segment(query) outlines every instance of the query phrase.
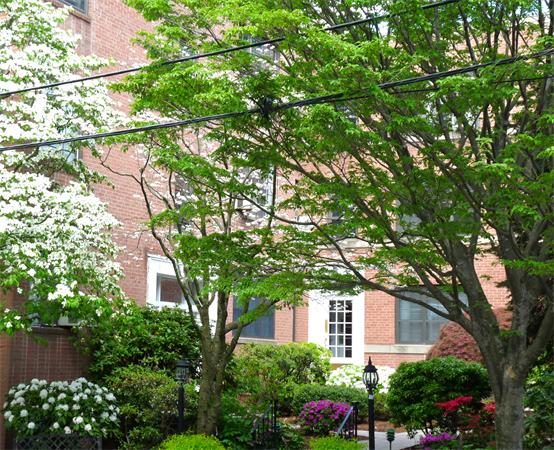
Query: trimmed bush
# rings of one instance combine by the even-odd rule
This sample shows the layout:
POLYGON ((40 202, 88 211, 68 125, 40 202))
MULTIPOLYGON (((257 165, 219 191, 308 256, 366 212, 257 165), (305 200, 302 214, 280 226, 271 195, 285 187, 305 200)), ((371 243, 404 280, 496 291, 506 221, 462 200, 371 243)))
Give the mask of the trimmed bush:
POLYGON ((160 450, 225 450, 225 448, 215 437, 196 434, 197 435, 175 435, 163 442, 160 447, 160 450))
MULTIPOLYGON (((315 384, 299 385, 294 389, 291 405, 292 413, 299 415, 304 405, 310 401, 327 400, 338 403, 342 402, 351 404, 357 400, 359 407, 359 418, 366 418, 368 415, 367 402, 367 390, 343 386, 319 385, 315 384)), ((377 393, 375 396, 375 408, 376 418, 383 420, 388 420, 389 416, 385 403, 385 394, 377 393)))
POLYGON ((442 411, 435 403, 447 401, 462 396, 471 396, 477 401, 490 395, 491 391, 486 370, 480 364, 467 362, 453 357, 447 357, 415 362, 402 363, 391 377, 389 391, 386 398, 387 407, 391 415, 391 421, 397 425, 404 425, 408 431, 422 430, 427 433, 431 432, 441 417, 442 411))
MULTIPOLYGON (((430 359, 440 357, 452 356, 467 361, 483 363, 483 358, 475 340, 459 325, 454 322, 449 322, 442 327, 438 338, 427 354, 426 359, 430 359)), ((504 309, 498 309, 494 311, 501 329, 508 329, 511 324, 511 312, 504 309)))
POLYGON ((344 403, 335 403, 328 400, 320 400, 306 403, 303 408, 299 416, 299 422, 306 433, 310 434, 324 436, 328 435, 332 431, 336 431, 347 414, 351 405, 344 403))
POLYGON ((101 380, 110 375, 118 368, 134 365, 165 371, 167 375, 172 376, 175 369, 175 362, 180 359, 194 360, 199 358, 199 340, 194 323, 194 319, 186 312, 178 308, 169 308, 155 309, 151 307, 140 307, 129 301, 114 302, 112 315, 109 319, 103 318, 84 324, 79 328, 76 343, 79 350, 91 357, 89 372, 94 380, 101 380))
POLYGON ((247 344, 241 347, 240 352, 234 359, 232 366, 235 380, 240 390, 252 394, 252 403, 264 404, 273 399, 278 400, 280 404, 286 411, 296 385, 312 383, 325 383, 330 371, 330 351, 314 343, 289 343, 284 345, 262 344, 247 344))
MULTIPOLYGON (((143 367, 131 366, 116 371, 106 381, 118 400, 120 407, 120 417, 122 428, 120 447, 131 449, 153 448, 174 432, 176 423, 178 383, 162 372, 143 367)), ((194 386, 189 384, 185 386, 185 419, 187 424, 192 424, 196 416, 198 396, 194 386)))
POLYGON ((332 437, 325 437, 313 439, 310 442, 310 450, 360 450, 366 446, 357 442, 344 439, 337 436, 332 437))

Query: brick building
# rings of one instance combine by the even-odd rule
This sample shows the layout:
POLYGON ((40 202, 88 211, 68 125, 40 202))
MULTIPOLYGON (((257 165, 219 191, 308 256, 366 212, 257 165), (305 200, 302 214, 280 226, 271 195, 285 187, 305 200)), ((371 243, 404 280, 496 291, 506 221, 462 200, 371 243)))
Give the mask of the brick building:
MULTIPOLYGON (((375 364, 395 366, 401 362, 423 359, 444 320, 420 307, 378 292, 366 292, 356 296, 332 295, 311 291, 304 306, 275 311, 245 329, 242 341, 280 343, 295 341, 312 341, 332 349, 334 364, 352 363, 363 364, 370 353, 375 364)), ((127 295, 142 305, 173 306, 182 300, 175 281, 172 267, 161 255, 157 245, 141 227, 147 216, 142 199, 137 193, 134 181, 108 173, 91 155, 85 154, 81 158, 88 164, 111 179, 115 186, 101 185, 95 189, 96 194, 109 205, 110 211, 123 225, 115 234, 116 242, 124 248, 119 258, 125 273, 122 286, 127 295)), ((13 337, 0 336, 0 398, 4 396, 9 387, 20 382, 27 382, 34 377, 52 380, 74 378, 86 373, 87 360, 74 351, 69 339, 70 327, 36 328, 34 333, 47 341, 49 345, 43 346, 24 334, 13 337)), ((136 32, 150 27, 135 11, 125 5, 122 0, 62 0, 75 8, 65 26, 82 36, 80 48, 81 53, 113 58, 125 68, 146 62, 144 51, 130 42, 136 32)), ((489 260, 481 260, 480 264, 481 272, 492 276, 490 281, 484 283, 488 297, 496 305, 503 305, 507 298, 507 291, 496 286, 495 281, 502 278, 502 267, 489 260)), ((111 152, 109 161, 112 168, 124 172, 136 162, 134 153, 111 152)), ((4 299, 8 306, 15 305, 22 300, 13 295, 4 299)), ((0 421, 0 448, 4 448, 4 431, 0 421)), ((119 101, 125 104, 126 99, 120 96, 119 101)))

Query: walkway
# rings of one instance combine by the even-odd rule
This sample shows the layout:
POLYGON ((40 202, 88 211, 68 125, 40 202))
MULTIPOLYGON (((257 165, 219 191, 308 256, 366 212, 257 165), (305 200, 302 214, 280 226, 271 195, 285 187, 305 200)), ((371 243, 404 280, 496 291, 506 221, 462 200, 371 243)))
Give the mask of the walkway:
MULTIPOLYGON (((415 445, 419 443, 420 436, 418 435, 413 439, 409 438, 407 433, 395 433, 395 439, 392 444, 392 450, 401 450, 415 445)), ((376 450, 389 450, 389 443, 386 438, 386 432, 375 432, 375 442, 376 450)), ((358 436, 368 437, 368 431, 364 430, 358 430, 358 436)), ((359 441, 367 445, 368 440, 359 441)))

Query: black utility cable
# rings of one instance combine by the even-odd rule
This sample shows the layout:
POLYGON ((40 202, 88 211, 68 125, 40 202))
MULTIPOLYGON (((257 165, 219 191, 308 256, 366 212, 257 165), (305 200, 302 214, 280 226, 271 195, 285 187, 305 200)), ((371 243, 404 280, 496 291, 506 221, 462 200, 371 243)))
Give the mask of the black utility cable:
MULTIPOLYGON (((61 139, 47 141, 24 143, 1 147, 0 152, 11 150, 22 150, 44 146, 57 145, 66 143, 98 139, 159 129, 171 128, 241 116, 248 114, 263 114, 267 115, 271 112, 286 110, 294 108, 343 100, 347 101, 346 93, 336 93, 279 104, 268 106, 254 108, 243 111, 231 112, 144 126, 130 129, 126 129, 61 139)), ((508 58, 495 62, 482 63, 432 74, 395 81, 382 83, 375 87, 383 89, 389 89, 426 81, 433 81, 471 72, 487 67, 505 65, 528 59, 542 57, 554 53, 554 49, 549 49, 537 53, 508 58)), ((360 94, 371 90, 367 88, 351 92, 360 94)), ((530 79, 520 80, 500 80, 499 82, 510 82, 525 81, 530 79)), ((390 94, 403 93, 399 91, 390 94)))
MULTIPOLYGON (((186 56, 184 57, 132 68, 124 69, 92 75, 76 79, 57 82, 29 87, 0 93, 0 100, 16 94, 45 89, 108 77, 111 77, 136 72, 149 67, 164 66, 216 56, 257 47, 274 44, 284 41, 286 37, 279 37, 271 39, 265 40, 228 48, 209 52, 186 56)), ((343 23, 324 28, 323 31, 335 31, 367 23, 381 21, 390 18, 400 16, 408 12, 399 12, 401 13, 387 14, 343 23)), ((462 0, 444 0, 439 2, 428 4, 420 8, 423 10, 434 9, 446 5, 459 2, 462 0)))

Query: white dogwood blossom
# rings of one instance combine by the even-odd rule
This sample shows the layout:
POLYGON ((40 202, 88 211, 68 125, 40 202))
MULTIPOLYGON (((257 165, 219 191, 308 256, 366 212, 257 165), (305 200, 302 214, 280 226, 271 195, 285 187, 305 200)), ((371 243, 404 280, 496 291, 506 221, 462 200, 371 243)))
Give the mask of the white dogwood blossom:
MULTIPOLYGON (((103 309, 102 301, 121 293, 118 284, 121 269, 114 261, 117 251, 110 234, 117 222, 107 211, 106 206, 92 194, 84 183, 96 180, 95 174, 73 155, 85 147, 95 152, 100 152, 90 140, 79 144, 49 146, 27 151, 9 151, 0 153, 0 288, 15 289, 30 300, 16 310, 0 308, 0 332, 14 333, 19 330, 29 330, 34 319, 51 324, 61 315, 77 316, 103 309), (73 182, 56 183, 48 177, 60 172, 68 174, 73 182)), ((55 139, 113 129, 124 122, 124 115, 118 111, 109 95, 106 80, 98 80, 9 95, 5 93, 38 85, 70 80, 96 71, 110 63, 94 56, 82 56, 77 53, 78 38, 62 27, 70 10, 42 0, 0 0, 0 146, 55 139)))
MULTIPOLYGON (((0 288, 20 287, 24 281, 28 286, 27 293, 31 299, 42 300, 28 302, 27 312, 37 313, 71 311, 90 306, 93 311, 97 309, 100 299, 119 294, 118 282, 120 275, 119 265, 114 261, 118 248, 112 241, 110 231, 118 224, 114 217, 107 212, 106 206, 81 183, 72 182, 63 187, 58 186, 49 178, 40 174, 14 172, 0 164, 0 274, 0 288)), ((0 332, 5 331, 11 333, 28 325, 28 319, 19 312, 6 309, 0 312, 0 332)))
MULTIPOLYGON (((68 7, 61 8, 42 0, 0 0, 0 144, 10 144, 57 139, 70 136, 97 132, 113 128, 122 123, 124 116, 115 109, 115 104, 108 94, 106 80, 97 80, 40 90, 21 93, 4 97, 3 93, 37 85, 69 80, 92 73, 107 65, 108 61, 92 56, 82 56, 77 53, 78 37, 60 27, 68 16, 68 7)), ((7 165, 23 165, 37 171, 57 169, 68 165, 79 167, 73 174, 84 176, 87 171, 84 165, 72 162, 74 152, 81 148, 94 146, 94 142, 88 142, 41 148, 30 156, 22 152, 7 152, 1 156, 7 165)))

